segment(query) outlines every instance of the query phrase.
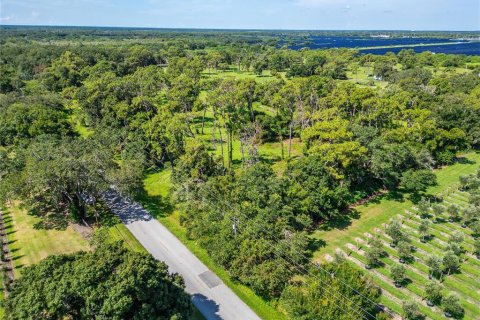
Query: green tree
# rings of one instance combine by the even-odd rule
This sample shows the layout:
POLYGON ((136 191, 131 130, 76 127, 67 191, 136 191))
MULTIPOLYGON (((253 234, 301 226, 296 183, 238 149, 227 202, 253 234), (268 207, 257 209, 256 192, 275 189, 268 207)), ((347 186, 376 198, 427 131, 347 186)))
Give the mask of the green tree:
POLYGON ((417 206, 421 217, 424 218, 428 217, 429 216, 430 208, 430 203, 427 199, 423 198, 420 201, 417 206))
POLYGON ((460 261, 458 256, 452 251, 447 251, 443 258, 443 264, 449 275, 453 270, 453 272, 457 270, 460 266, 460 261))
POLYGON ((411 246, 408 242, 402 241, 400 241, 397 248, 400 260, 400 262, 404 262, 410 258, 411 256, 411 246))
POLYGON ((432 255, 433 256, 429 256, 426 262, 428 267, 429 267, 429 275, 430 277, 442 275, 442 259, 436 256, 432 255))
POLYGON ((480 257, 480 238, 476 238, 474 241, 474 253, 478 256, 476 257, 480 257))
POLYGON ((436 184, 436 175, 430 170, 424 169, 426 170, 409 170, 403 173, 400 183, 400 187, 409 192, 415 193, 424 192, 428 187, 436 184))
POLYGON ((431 222, 427 219, 422 219, 420 224, 418 228, 418 231, 420 235, 422 243, 423 242, 425 242, 425 239, 428 235, 429 237, 429 230, 431 222))
POLYGON ((444 206, 440 204, 435 204, 432 206, 432 210, 434 214, 436 221, 437 221, 441 220, 445 211, 445 206, 444 206))
POLYGON ((460 302, 460 300, 457 294, 453 293, 448 294, 442 298, 442 304, 444 312, 448 315, 458 319, 463 317, 464 311, 464 310, 460 302))
POLYGON ((37 264, 23 270, 22 277, 15 281, 13 288, 6 302, 6 319, 65 319, 69 318, 80 319, 104 318, 115 319, 188 319, 194 309, 189 296, 184 290, 183 278, 175 274, 169 274, 167 266, 162 262, 158 262, 150 255, 128 251, 120 242, 109 245, 102 245, 93 251, 49 257, 37 264))
POLYGON ((396 286, 401 286, 401 285, 405 280, 406 267, 401 264, 396 264, 392 266, 390 271, 391 277, 394 282, 396 286))
POLYGON ((442 285, 438 282, 434 280, 433 281, 429 281, 425 286, 425 292, 424 296, 427 301, 427 303, 432 304, 439 304, 441 301, 443 295, 442 290, 443 292, 443 288, 442 285))
POLYGON ((410 320, 419 320, 423 318, 423 316, 419 309, 419 307, 418 303, 412 300, 408 300, 408 301, 403 302, 402 306, 404 318, 410 320))
POLYGON ((455 204, 451 204, 451 205, 447 207, 447 211, 449 215, 451 221, 454 221, 458 219, 459 218, 460 208, 459 206, 455 204))
POLYGON ((405 240, 405 233, 403 232, 401 223, 397 220, 393 220, 388 226, 386 232, 388 236, 392 239, 392 243, 396 246, 399 241, 405 240))
POLYGON ((312 270, 311 275, 300 281, 295 281, 285 289, 281 296, 280 303, 286 312, 289 318, 296 319, 333 319, 352 320, 377 314, 376 302, 378 302, 381 294, 379 288, 374 285, 370 278, 362 272, 357 270, 346 261, 338 265, 332 264, 323 265, 322 270, 316 269, 312 270), (343 298, 339 297, 340 294, 348 298, 343 298), (341 307, 339 307, 339 298, 341 301, 341 307), (319 301, 321 301, 321 307, 319 307, 319 301))
POLYGON ((316 155, 312 155, 293 162, 288 165, 285 175, 289 182, 289 191, 296 207, 302 212, 316 220, 321 219, 327 219, 339 215, 340 211, 346 207, 348 198, 348 185, 344 184, 333 177, 324 163, 322 158, 316 155))

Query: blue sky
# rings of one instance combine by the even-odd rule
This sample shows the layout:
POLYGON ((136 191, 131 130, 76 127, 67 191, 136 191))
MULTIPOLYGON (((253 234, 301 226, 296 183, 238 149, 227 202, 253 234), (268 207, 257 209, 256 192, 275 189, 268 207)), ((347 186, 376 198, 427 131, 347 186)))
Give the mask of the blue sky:
POLYGON ((130 0, 0 0, 0 24, 57 25, 96 26, 168 27, 211 28, 280 29, 391 29, 414 30, 480 30, 480 0, 474 0, 257 0, 130 0))

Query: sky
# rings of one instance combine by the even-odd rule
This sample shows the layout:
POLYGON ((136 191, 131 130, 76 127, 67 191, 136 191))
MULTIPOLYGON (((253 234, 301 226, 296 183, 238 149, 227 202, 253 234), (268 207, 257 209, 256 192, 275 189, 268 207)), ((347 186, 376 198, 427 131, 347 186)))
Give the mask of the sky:
POLYGON ((46 25, 149 27, 176 28, 252 29, 294 29, 329 30, 480 30, 480 0, 222 0, 74 0, 0 0, 0 25, 46 25))

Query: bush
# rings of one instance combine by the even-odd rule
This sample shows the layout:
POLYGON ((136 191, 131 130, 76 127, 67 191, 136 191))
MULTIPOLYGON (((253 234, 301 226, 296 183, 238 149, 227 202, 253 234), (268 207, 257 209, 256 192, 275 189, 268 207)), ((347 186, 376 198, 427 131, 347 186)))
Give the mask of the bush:
POLYGON ((460 300, 458 296, 454 293, 449 293, 449 294, 444 297, 443 296, 442 303, 443 309, 445 313, 450 315, 456 318, 460 318, 463 316, 464 310, 460 303, 460 300))
POLYGON ((401 285, 405 279, 406 268, 402 265, 400 264, 396 264, 391 267, 391 277, 396 285, 401 285))
POLYGON ((403 303, 402 309, 403 307, 404 318, 408 320, 416 320, 421 319, 424 317, 423 316, 419 310, 419 306, 418 303, 412 300, 411 300, 403 302, 403 303))
POLYGON ((443 287, 436 281, 431 281, 426 284, 425 289, 425 299, 429 302, 433 304, 438 304, 441 300, 443 295, 442 293, 443 287))

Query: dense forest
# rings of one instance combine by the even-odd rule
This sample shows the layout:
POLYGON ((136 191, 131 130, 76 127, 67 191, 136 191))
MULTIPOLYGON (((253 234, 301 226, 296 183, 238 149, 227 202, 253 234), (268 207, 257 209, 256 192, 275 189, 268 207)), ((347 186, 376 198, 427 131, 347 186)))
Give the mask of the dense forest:
MULTIPOLYGON (((37 213, 52 212, 78 221, 99 213, 93 209, 108 188, 114 188, 126 196, 137 197, 141 192, 145 172, 168 168, 172 171, 170 196, 190 239, 194 239, 236 280, 246 285, 294 319, 347 319, 387 317, 377 306, 381 292, 363 273, 353 268, 341 257, 323 268, 336 273, 336 281, 310 263, 310 233, 318 226, 337 220, 347 213, 348 206, 382 190, 397 190, 420 202, 422 192, 437 182, 433 169, 454 163, 459 153, 480 147, 480 58, 471 56, 424 53, 416 54, 411 50, 380 56, 360 53, 352 49, 294 50, 281 46, 265 33, 254 37, 245 33, 198 35, 194 32, 154 32, 117 30, 90 32, 74 29, 53 29, 45 34, 41 29, 2 29, 0 54, 0 201, 19 198, 37 213), (337 306, 338 300, 320 286, 324 281, 351 299, 349 314, 337 306), (357 77, 363 70, 385 85, 361 85, 348 79, 357 77), (280 155, 274 159, 261 153, 262 145, 280 145, 280 155), (252 77, 223 77, 215 75, 233 73, 252 72, 252 77), (465 73, 456 73, 455 67, 468 66, 465 73), (316 306, 318 299, 322 299, 322 309, 316 306), (310 276, 300 277, 306 269, 310 276)), ((79 272, 97 253, 62 258, 79 272)), ((32 280, 45 268, 54 268, 60 261, 52 260, 29 271, 32 280)), ((20 293, 15 293, 9 306, 15 310, 20 293)), ((10 318, 22 318, 20 306, 10 318)), ((126 259, 147 259, 122 253, 126 259)), ((26 280, 22 279, 15 290, 23 289, 26 280)))

